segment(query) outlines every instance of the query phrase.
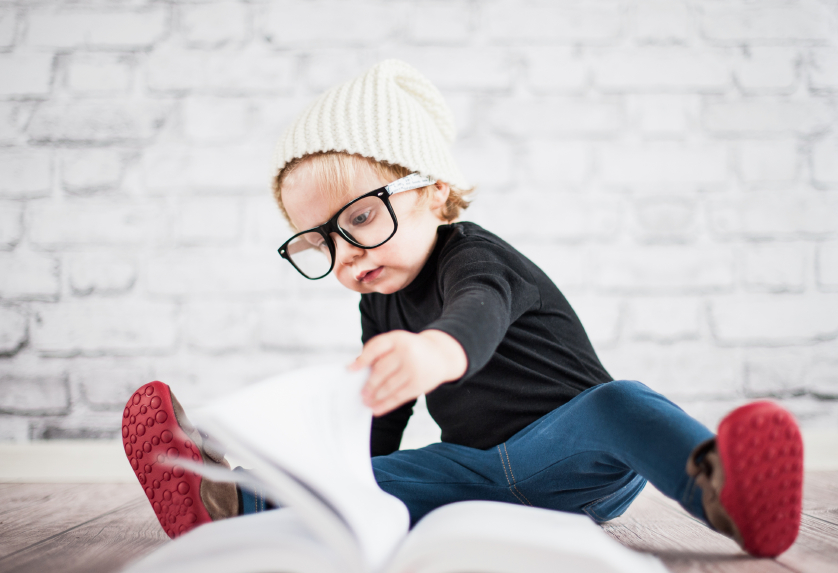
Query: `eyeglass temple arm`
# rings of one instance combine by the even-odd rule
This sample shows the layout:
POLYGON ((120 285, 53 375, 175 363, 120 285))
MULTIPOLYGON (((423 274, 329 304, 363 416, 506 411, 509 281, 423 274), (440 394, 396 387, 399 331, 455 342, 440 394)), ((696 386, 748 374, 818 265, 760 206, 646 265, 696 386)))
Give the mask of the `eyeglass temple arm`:
POLYGON ((413 173, 394 182, 384 187, 390 196, 391 195, 407 191, 423 187, 433 184, 435 181, 428 177, 413 173))

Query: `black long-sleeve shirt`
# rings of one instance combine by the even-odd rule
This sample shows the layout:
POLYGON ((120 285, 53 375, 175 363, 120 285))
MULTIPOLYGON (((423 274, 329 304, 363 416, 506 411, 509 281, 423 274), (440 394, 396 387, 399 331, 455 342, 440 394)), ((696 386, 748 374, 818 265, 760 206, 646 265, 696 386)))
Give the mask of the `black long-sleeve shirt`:
MULTIPOLYGON (((469 363, 462 379, 442 385, 426 395, 429 413, 442 429, 441 441, 482 449, 494 447, 591 386, 612 380, 599 360, 578 317, 557 287, 541 269, 497 236, 470 222, 439 226, 436 245, 420 273, 409 286, 393 294, 364 294, 361 298, 362 339, 364 343, 377 334, 399 329, 414 333, 433 328, 448 333, 462 345, 469 363)), ((373 420, 371 443, 372 455, 384 455, 397 450, 415 401, 373 420)))

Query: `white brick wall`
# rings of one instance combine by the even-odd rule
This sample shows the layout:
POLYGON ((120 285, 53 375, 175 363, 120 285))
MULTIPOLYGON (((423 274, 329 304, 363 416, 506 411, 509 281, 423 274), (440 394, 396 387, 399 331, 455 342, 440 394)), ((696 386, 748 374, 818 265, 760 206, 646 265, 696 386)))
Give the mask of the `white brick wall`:
POLYGON ((487 0, 264 0, 77 2, 48 0, 0 5, 0 440, 115 436, 123 400, 133 388, 153 378, 172 383, 186 404, 200 403, 274 372, 326 360, 349 360, 359 347, 357 298, 329 279, 308 284, 274 252, 289 232, 270 197, 268 169, 273 143, 289 120, 318 93, 386 57, 406 58, 436 82, 453 108, 460 131, 454 155, 478 190, 469 216, 520 247, 554 279, 575 307, 612 376, 643 381, 674 398, 711 426, 732 406, 766 395, 785 402, 809 428, 838 425, 838 6, 823 0, 487 0))

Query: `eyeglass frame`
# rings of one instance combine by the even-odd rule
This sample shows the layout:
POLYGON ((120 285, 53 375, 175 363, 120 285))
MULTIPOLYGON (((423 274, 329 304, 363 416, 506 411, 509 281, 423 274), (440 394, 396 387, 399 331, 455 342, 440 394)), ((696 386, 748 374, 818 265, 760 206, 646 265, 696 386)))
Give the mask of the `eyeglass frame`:
POLYGON ((277 250, 278 254, 290 263, 301 275, 310 280, 318 280, 324 278, 330 274, 334 268, 336 257, 336 245, 330 234, 335 232, 352 245, 366 250, 376 248, 386 243, 394 236, 398 229, 398 220, 389 198, 396 194, 425 187, 436 182, 430 178, 416 173, 412 173, 393 182, 357 197, 343 206, 325 223, 297 233, 282 244, 277 250), (378 197, 386 205, 394 224, 393 231, 387 238, 375 245, 367 246, 360 244, 345 232, 338 224, 338 219, 345 210, 357 202, 371 196, 378 197), (329 248, 331 264, 329 270, 319 277, 312 278, 302 271, 293 261, 288 253, 288 246, 295 238, 316 231, 324 238, 329 248))

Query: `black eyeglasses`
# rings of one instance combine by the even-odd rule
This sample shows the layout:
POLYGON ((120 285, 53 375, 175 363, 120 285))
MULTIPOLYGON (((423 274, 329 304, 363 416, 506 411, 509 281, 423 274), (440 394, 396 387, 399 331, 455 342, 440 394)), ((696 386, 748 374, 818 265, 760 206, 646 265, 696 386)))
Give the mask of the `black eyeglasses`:
POLYGON ((389 241, 396 232, 398 225, 396 216, 389 199, 391 195, 431 185, 435 182, 427 177, 414 173, 356 198, 341 208, 330 220, 323 224, 296 234, 283 244, 278 250, 279 255, 290 262, 304 277, 313 280, 323 278, 333 270, 336 254, 336 246, 329 233, 337 233, 350 244, 363 249, 373 249, 389 241))

